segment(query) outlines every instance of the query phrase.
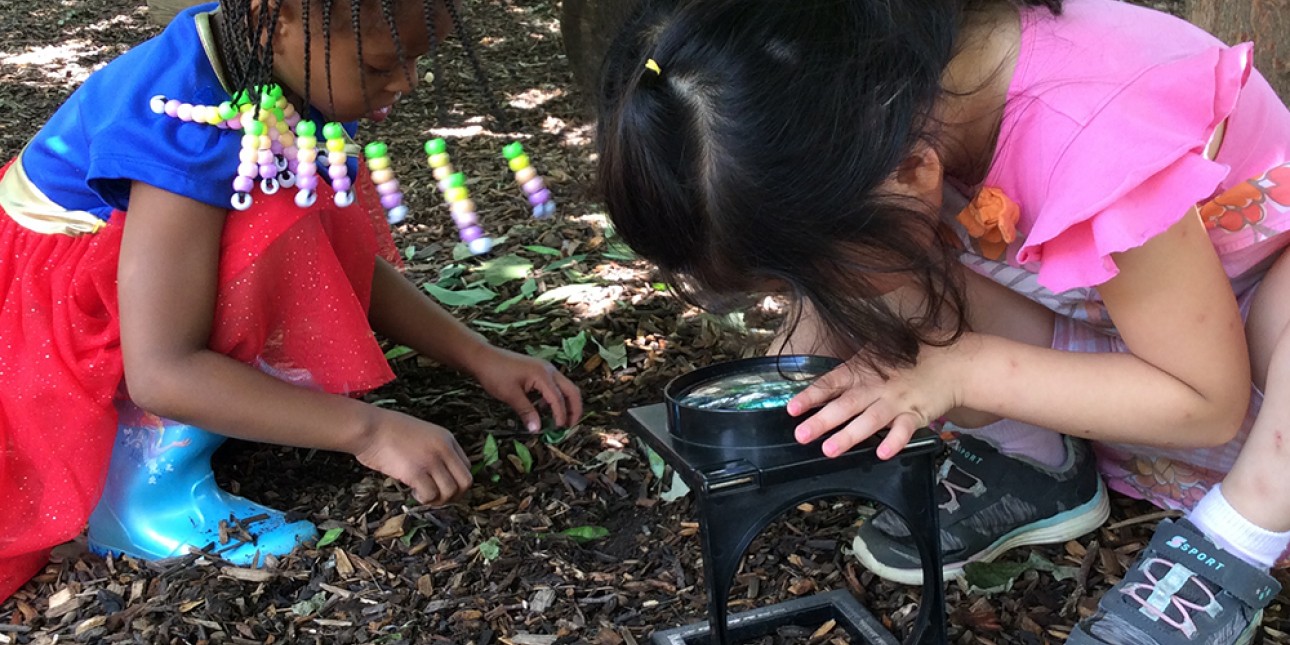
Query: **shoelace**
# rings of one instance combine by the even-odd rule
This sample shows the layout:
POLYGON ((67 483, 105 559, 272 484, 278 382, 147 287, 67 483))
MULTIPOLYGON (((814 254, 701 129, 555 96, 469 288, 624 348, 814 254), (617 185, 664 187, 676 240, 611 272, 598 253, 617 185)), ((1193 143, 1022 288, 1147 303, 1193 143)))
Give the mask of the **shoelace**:
POLYGON ((978 478, 963 470, 950 459, 942 463, 938 478, 943 494, 938 494, 938 507, 950 513, 957 512, 961 506, 959 502, 959 494, 980 495, 985 489, 983 482, 978 478), (962 484, 951 481, 952 476, 969 483, 962 484))
POLYGON ((1222 612, 1223 608, 1210 588, 1186 566, 1160 558, 1151 558, 1143 563, 1140 569, 1148 581, 1127 585, 1120 591, 1139 603, 1141 612, 1153 621, 1161 621, 1179 630, 1189 639, 1197 633, 1198 629, 1192 617, 1193 612, 1203 612, 1213 618, 1222 612), (1209 601, 1202 605, 1177 595, 1190 583, 1194 583, 1209 601), (1157 578, 1151 569, 1155 564, 1168 568, 1163 577, 1157 578), (1177 621, 1167 613, 1171 606, 1181 616, 1177 621), (1138 591, 1145 591, 1146 597, 1139 596, 1138 591))

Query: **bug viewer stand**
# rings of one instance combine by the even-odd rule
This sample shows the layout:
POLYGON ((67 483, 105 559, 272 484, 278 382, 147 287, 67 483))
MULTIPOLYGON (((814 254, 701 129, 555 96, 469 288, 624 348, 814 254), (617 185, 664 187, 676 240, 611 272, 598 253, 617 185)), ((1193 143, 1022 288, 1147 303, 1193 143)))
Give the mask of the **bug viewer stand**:
POLYGON ((784 625, 812 626, 833 619, 861 643, 893 644, 899 642, 844 589, 727 616, 727 599, 735 573, 750 542, 783 512, 803 502, 826 496, 853 496, 875 501, 897 512, 907 522, 922 559, 924 582, 920 611, 906 643, 925 645, 945 643, 945 610, 933 475, 942 443, 936 435, 921 429, 901 454, 886 462, 876 457, 877 439, 868 441, 833 459, 823 456, 819 442, 801 446, 792 439, 797 421, 783 409, 788 399, 810 379, 838 365, 835 359, 810 356, 773 356, 717 364, 677 377, 665 389, 665 402, 629 410, 630 429, 672 466, 696 494, 709 612, 708 621, 654 634, 653 645, 732 644, 763 636, 784 625))

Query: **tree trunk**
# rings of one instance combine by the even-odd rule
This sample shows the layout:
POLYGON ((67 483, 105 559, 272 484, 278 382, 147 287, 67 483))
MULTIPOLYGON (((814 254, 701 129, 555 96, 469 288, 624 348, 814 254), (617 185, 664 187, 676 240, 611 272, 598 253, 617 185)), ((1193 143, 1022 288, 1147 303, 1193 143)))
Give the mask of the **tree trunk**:
POLYGON ((617 32, 636 5, 638 0, 563 0, 561 28, 567 56, 579 88, 585 97, 584 104, 589 110, 594 110, 597 97, 601 65, 609 47, 617 32))
POLYGON ((1230 44, 1249 41, 1255 42, 1255 65, 1278 93, 1283 101, 1290 102, 1290 0, 1190 0, 1189 20, 1230 44))
POLYGON ((209 0, 147 0, 149 22, 164 27, 171 21, 178 12, 209 0))

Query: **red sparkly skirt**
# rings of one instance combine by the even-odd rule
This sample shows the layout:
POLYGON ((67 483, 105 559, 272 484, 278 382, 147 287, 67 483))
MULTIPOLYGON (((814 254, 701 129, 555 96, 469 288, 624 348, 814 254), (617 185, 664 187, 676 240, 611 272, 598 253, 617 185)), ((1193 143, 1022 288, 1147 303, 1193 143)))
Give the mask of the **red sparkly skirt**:
MULTIPOLYGON (((116 282, 125 213, 118 212, 96 233, 77 236, 38 233, 18 224, 0 208, 0 603, 45 566, 50 548, 78 536, 100 496, 117 427, 113 403, 123 381, 116 282)), ((295 191, 287 188, 270 197, 257 193, 251 210, 229 212, 222 239, 217 303, 210 348, 292 382, 338 394, 357 395, 394 378, 366 318, 376 257, 399 262, 379 200, 364 170, 355 183, 359 194, 353 207, 334 208, 330 189, 322 182, 315 207, 303 210, 293 203, 295 191)))

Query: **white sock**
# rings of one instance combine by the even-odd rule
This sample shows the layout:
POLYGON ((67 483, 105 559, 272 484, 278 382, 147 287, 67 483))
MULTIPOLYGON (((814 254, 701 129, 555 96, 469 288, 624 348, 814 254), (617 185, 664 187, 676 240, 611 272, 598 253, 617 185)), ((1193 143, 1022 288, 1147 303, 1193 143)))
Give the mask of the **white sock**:
POLYGON ((1015 457, 1022 457, 1052 469, 1057 469, 1065 465, 1067 458, 1067 449, 1062 435, 1051 430, 1020 422, 1006 419, 975 429, 961 429, 961 432, 990 443, 1002 454, 1015 457))
POLYGON ((1248 562, 1265 570, 1270 569, 1290 544, 1290 532, 1279 533, 1266 530, 1252 523, 1233 508, 1222 494, 1220 484, 1213 487, 1191 512, 1188 518, 1192 523, 1219 546, 1248 562))

